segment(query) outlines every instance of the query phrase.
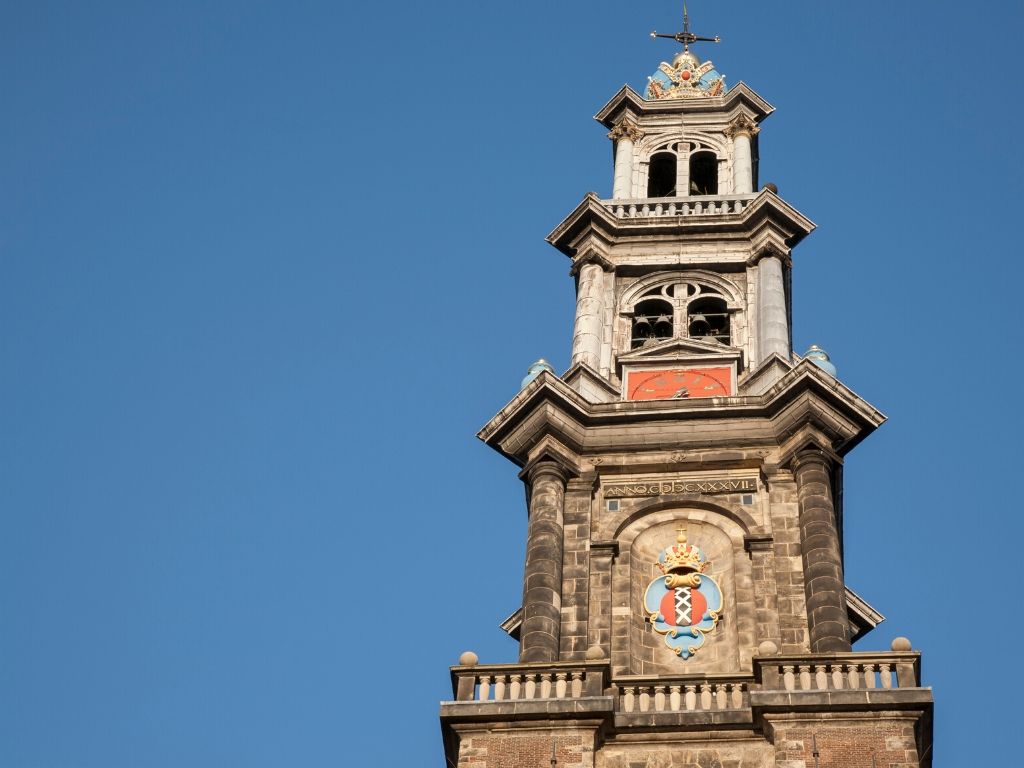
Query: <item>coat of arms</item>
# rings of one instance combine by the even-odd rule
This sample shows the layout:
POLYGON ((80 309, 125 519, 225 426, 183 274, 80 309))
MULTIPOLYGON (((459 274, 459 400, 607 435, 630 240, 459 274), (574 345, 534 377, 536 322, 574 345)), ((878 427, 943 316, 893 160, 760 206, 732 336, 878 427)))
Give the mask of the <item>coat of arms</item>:
POLYGON ((676 544, 665 549, 659 557, 658 566, 664 575, 653 580, 647 588, 644 598, 645 607, 654 630, 665 636, 666 645, 685 660, 694 654, 705 643, 705 634, 713 630, 718 622, 723 602, 721 589, 713 578, 704 573, 710 563, 700 548, 687 543, 684 530, 680 529, 676 544))

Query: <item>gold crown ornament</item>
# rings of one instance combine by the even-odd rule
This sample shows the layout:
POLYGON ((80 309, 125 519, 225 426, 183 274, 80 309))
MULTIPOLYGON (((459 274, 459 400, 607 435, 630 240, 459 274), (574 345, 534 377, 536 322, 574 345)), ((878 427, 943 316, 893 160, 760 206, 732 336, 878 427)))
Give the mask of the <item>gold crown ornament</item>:
POLYGON ((665 549, 659 557, 658 566, 663 574, 678 571, 694 571, 701 574, 710 564, 703 552, 699 547, 687 543, 685 529, 681 527, 678 532, 677 543, 665 549))

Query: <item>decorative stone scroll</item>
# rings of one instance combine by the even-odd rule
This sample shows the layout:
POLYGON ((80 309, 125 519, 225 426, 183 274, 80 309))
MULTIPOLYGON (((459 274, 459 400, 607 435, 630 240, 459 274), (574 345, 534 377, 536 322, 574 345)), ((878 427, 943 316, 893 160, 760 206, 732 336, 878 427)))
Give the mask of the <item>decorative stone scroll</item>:
POLYGON ((604 498, 643 497, 676 494, 712 494, 751 493, 757 491, 757 478, 740 478, 738 479, 688 479, 640 481, 635 483, 611 485, 604 488, 604 498))

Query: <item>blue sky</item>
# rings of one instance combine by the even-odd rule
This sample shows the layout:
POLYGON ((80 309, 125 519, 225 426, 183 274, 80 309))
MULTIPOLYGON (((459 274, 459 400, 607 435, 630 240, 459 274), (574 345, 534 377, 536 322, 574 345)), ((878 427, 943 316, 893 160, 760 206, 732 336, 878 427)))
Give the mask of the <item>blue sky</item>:
MULTIPOLYGON (((515 647, 496 624, 519 605, 525 517, 517 470, 474 439, 475 431, 514 395, 526 367, 540 355, 567 367, 574 297, 566 260, 542 239, 588 190, 610 194, 611 147, 592 116, 625 81, 638 88, 675 46, 646 34, 678 26, 678 4, 567 0, 556 3, 6 3, 0 11, 0 359, 0 765, 16 768, 443 764, 436 702, 449 695, 447 668, 468 647, 488 663, 514 659, 515 647)), ((847 582, 889 618, 859 647, 884 648, 899 634, 924 651, 924 678, 936 691, 936 765, 1009 764, 1017 752, 999 740, 1012 731, 1021 509, 1016 460, 1020 429, 1020 180, 1022 172, 1019 40, 1024 10, 1018 2, 691 2, 695 32, 723 36, 721 45, 701 48, 732 85, 743 80, 778 108, 761 131, 761 177, 820 226, 795 252, 794 345, 824 345, 845 382, 891 418, 848 458, 845 476, 847 582)))

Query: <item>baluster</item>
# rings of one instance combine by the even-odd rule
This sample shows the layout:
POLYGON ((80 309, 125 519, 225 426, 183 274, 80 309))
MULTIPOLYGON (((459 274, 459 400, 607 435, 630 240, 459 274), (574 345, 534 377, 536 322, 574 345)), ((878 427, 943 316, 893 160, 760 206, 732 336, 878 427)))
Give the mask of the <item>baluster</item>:
POLYGON ((839 664, 832 665, 832 688, 835 690, 842 690, 844 687, 844 683, 843 666, 839 664))
POLYGON ((571 678, 571 694, 573 698, 578 698, 582 696, 584 682, 583 677, 584 677, 582 672, 577 671, 572 673, 571 678))
POLYGON ((732 700, 731 699, 732 708, 738 709, 743 707, 743 697, 744 683, 736 683, 731 686, 732 700))
POLYGON ((682 215, 689 215, 691 212, 691 206, 687 201, 682 204, 682 215))
POLYGON ((815 685, 818 690, 828 690, 827 666, 825 665, 815 665, 815 685))
POLYGON ((664 711, 666 698, 665 691, 665 687, 660 685, 655 688, 654 703, 655 711, 660 712, 664 711))
POLYGON ((648 203, 644 203, 642 206, 641 214, 645 219, 651 215, 652 211, 651 205, 648 203))
POLYGON ((636 204, 630 203, 628 210, 628 216, 631 218, 636 216, 637 211, 636 204))
POLYGON ((685 685, 685 707, 687 711, 693 711, 696 707, 697 698, 695 685, 685 685))
POLYGON ((737 200, 735 204, 735 211, 738 213, 742 212, 746 206, 746 202, 742 200, 737 200))
POLYGON ((858 672, 858 665, 854 664, 847 665, 847 675, 848 687, 851 689, 858 689, 860 685, 860 678, 858 672))
POLYGON ((648 712, 650 705, 650 688, 645 686, 640 689, 639 702, 639 708, 641 712, 648 712))
POLYGON ((506 687, 506 675, 499 675, 495 677, 494 690, 494 701, 500 701, 505 699, 506 687))
POLYGON ((879 664, 881 682, 883 689, 891 689, 893 684, 892 677, 892 666, 889 664, 879 664))
POLYGON ((708 203, 708 214, 714 214, 720 212, 720 209, 713 200, 708 203))
POLYGON ((654 211, 655 215, 659 217, 663 214, 663 203, 656 203, 654 211))
POLYGON ((518 700, 521 692, 521 675, 517 674, 510 675, 509 698, 511 700, 518 700))
POLYGON ((631 687, 624 688, 623 707, 626 712, 630 713, 634 711, 635 703, 635 688, 631 687))
POLYGON ((703 205, 701 201, 697 201, 694 205, 693 213, 698 215, 703 212, 703 205))
POLYGON ((625 212, 624 206, 620 204, 615 207, 615 214, 619 219, 625 216, 625 212))
POLYGON ((726 685, 720 683, 715 686, 716 690, 716 708, 720 710, 728 709, 728 693, 726 685))
POLYGON ((489 685, 490 687, 491 676, 484 675, 479 678, 479 688, 478 697, 479 701, 488 701, 490 698, 489 685))
POLYGON ((865 687, 869 689, 873 689, 877 687, 875 673, 875 664, 864 664, 864 673, 865 687))
POLYGON ((567 685, 567 673, 561 672, 556 673, 555 696, 560 699, 565 698, 567 685))
POLYGON ((668 210, 668 216, 675 216, 677 211, 677 206, 675 202, 670 202, 668 210))
POLYGON ((671 711, 679 711, 681 704, 681 695, 682 687, 679 685, 672 685, 670 688, 670 693, 669 700, 671 711))
POLYGON ((541 676, 541 689, 539 698, 546 699, 551 698, 552 687, 551 682, 551 673, 543 673, 541 676))
POLYGON ((525 675, 525 684, 524 699, 531 700, 535 698, 536 690, 536 680, 537 676, 534 674, 525 675))
POLYGON ((710 685, 706 683, 700 685, 700 706, 702 710, 707 710, 711 709, 712 701, 712 694, 710 685))
POLYGON ((802 690, 811 690, 811 670, 810 666, 802 665, 798 667, 799 672, 800 688, 802 690))
POLYGON ((795 667, 791 665, 785 665, 782 667, 783 673, 783 682, 785 690, 792 691, 795 689, 795 667))

